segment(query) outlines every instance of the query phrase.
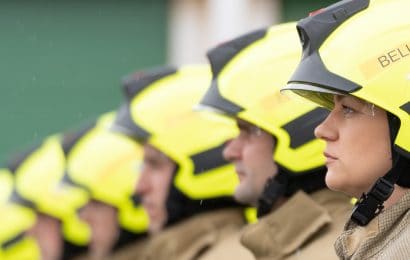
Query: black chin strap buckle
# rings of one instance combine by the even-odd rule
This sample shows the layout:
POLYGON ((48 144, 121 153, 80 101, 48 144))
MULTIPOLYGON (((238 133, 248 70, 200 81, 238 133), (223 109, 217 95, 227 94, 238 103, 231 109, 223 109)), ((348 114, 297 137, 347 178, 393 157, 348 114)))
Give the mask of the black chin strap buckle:
POLYGON ((262 217, 267 214, 271 211, 275 203, 280 197, 284 196, 288 182, 287 176, 280 170, 277 175, 277 176, 269 178, 265 184, 264 190, 258 200, 257 215, 258 218, 262 217))
POLYGON ((365 226, 381 212, 384 208, 383 204, 391 195, 394 189, 394 185, 390 182, 383 178, 379 178, 372 188, 368 194, 364 193, 360 199, 357 203, 352 213, 351 220, 361 226, 365 226))

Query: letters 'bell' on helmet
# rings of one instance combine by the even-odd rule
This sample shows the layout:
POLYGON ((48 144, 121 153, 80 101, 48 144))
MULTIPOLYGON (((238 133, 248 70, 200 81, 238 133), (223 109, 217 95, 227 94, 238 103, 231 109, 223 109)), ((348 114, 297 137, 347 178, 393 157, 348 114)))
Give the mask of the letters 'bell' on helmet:
MULTIPOLYGON (((180 207, 184 212, 185 216, 209 209, 208 202, 215 208, 220 207, 238 206, 231 197, 238 182, 233 165, 223 159, 222 152, 224 142, 236 135, 237 131, 233 121, 227 118, 195 112, 193 108, 204 93, 211 79, 210 66, 198 65, 196 66, 184 66, 176 70, 164 70, 146 73, 143 78, 140 74, 130 76, 125 84, 125 90, 127 97, 128 110, 123 106, 116 121, 117 129, 123 129, 129 126, 127 132, 140 140, 144 140, 171 158, 178 166, 173 179, 172 187, 178 191, 185 199, 168 198, 169 205, 171 199, 173 207, 180 207)), ((174 208, 172 212, 168 212, 173 222, 183 214, 174 208)))
POLYGON ((325 94, 349 94, 376 105, 384 109, 400 119, 400 127, 395 142, 397 152, 410 159, 410 31, 410 17, 407 13, 410 7, 410 1, 404 0, 381 0, 369 2, 369 0, 358 0, 354 1, 342 1, 325 9, 320 13, 302 20, 298 23, 298 29, 303 46, 303 56, 301 61, 285 89, 290 89, 303 96, 327 107, 332 107, 333 99, 325 94))
POLYGON ((89 196, 86 191, 78 187, 71 185, 63 184, 59 181, 64 177, 66 163, 65 154, 61 142, 60 136, 56 135, 47 138, 43 143, 20 158, 10 163, 9 168, 14 174, 16 191, 13 198, 18 201, 23 200, 31 202, 30 204, 35 210, 60 220, 62 224, 62 232, 65 239, 74 245, 81 246, 86 246, 90 239, 91 231, 88 225, 78 217, 78 210, 88 202, 89 196))
POLYGON ((98 120, 95 126, 77 135, 73 138, 66 136, 66 140, 65 144, 70 147, 67 154, 67 171, 69 176, 72 181, 84 187, 89 191, 92 198, 118 209, 118 222, 121 228, 136 234, 145 233, 148 226, 148 218, 144 210, 136 198, 135 191, 136 184, 142 161, 142 147, 133 140, 121 134, 113 132, 109 129, 115 116, 115 113, 108 113, 101 116, 98 120))
POLYGON ((280 87, 284 86, 300 58, 300 49, 298 37, 295 27, 297 23, 286 23, 250 33, 216 47, 207 53, 211 64, 213 75, 211 86, 201 101, 200 107, 209 108, 246 121, 262 128, 273 135, 277 141, 274 156, 275 162, 286 169, 292 174, 305 172, 324 166, 324 158, 323 154, 324 142, 314 137, 313 129, 324 119, 327 114, 325 110, 314 105, 295 102, 287 97, 280 94, 280 87))
POLYGON ((396 182, 401 186, 410 187, 410 178, 407 171, 410 163, 410 17, 407 13, 410 8, 410 1, 404 0, 380 0, 376 1, 362 0, 349 1, 345 0, 330 6, 311 16, 301 20, 297 26, 303 49, 303 56, 296 70, 283 90, 290 90, 325 107, 333 108, 333 95, 351 95, 381 108, 388 112, 389 124, 392 139, 392 169, 377 181, 368 193, 365 193, 356 205, 351 219, 360 225, 367 225, 369 221, 382 211, 384 201, 388 199, 392 193, 396 182))
POLYGON ((36 219, 36 215, 31 209, 19 204, 10 201, 13 191, 13 177, 11 173, 8 169, 0 169, 0 250, 0 259, 36 259, 34 260, 40 259, 40 253, 38 245, 34 238, 29 237, 24 233, 30 229, 35 223, 36 219))

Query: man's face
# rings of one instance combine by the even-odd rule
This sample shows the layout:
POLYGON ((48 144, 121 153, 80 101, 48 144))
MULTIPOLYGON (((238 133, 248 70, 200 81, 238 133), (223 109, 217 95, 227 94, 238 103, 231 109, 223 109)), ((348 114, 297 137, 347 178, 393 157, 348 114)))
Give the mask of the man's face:
POLYGON ((176 166, 174 162, 164 154, 149 144, 144 144, 144 163, 138 183, 137 188, 137 192, 142 196, 142 203, 148 214, 150 219, 149 229, 149 233, 154 234, 160 231, 164 226, 167 220, 166 202, 168 195, 172 179, 176 166))
POLYGON ((56 219, 49 216, 38 213, 35 225, 26 233, 35 238, 40 248, 41 254, 41 259, 48 260, 60 259, 62 255, 63 249, 63 243, 61 231, 61 226, 60 222, 56 219))
POLYGON ((92 231, 92 235, 90 245, 90 250, 89 254, 92 259, 101 259, 107 257, 110 253, 114 245, 118 238, 119 234, 119 229, 117 217, 117 210, 113 207, 109 205, 95 200, 91 200, 85 207, 81 209, 79 214, 80 218, 88 223, 92 231))
POLYGON ((240 130, 240 134, 226 145, 223 152, 224 158, 234 163, 239 179, 240 183, 236 189, 234 196, 237 201, 255 206, 257 206, 258 199, 262 194, 266 181, 277 173, 278 169, 273 160, 273 153, 275 146, 273 137, 268 133, 249 123, 239 119, 237 119, 237 124, 240 130))

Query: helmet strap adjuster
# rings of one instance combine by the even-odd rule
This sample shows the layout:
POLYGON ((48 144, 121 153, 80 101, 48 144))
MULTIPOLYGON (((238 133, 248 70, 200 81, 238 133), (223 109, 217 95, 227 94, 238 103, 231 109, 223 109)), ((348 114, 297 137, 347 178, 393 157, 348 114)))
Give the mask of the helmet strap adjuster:
POLYGON ((384 207, 383 204, 391 195, 394 189, 394 185, 383 177, 379 178, 370 191, 370 192, 363 194, 360 199, 357 203, 352 213, 351 220, 361 226, 365 226, 366 225, 379 214, 380 214, 384 207))
POLYGON ((273 208, 276 201, 285 194, 288 183, 288 176, 280 170, 277 175, 268 179, 265 184, 264 190, 258 200, 257 215, 258 218, 262 217, 268 214, 273 208))

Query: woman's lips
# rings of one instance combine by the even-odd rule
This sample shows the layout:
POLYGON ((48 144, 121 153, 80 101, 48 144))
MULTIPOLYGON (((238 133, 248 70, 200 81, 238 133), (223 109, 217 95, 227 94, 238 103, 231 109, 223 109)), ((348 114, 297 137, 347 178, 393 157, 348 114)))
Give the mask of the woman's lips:
POLYGON ((331 154, 327 152, 324 152, 324 155, 326 159, 326 164, 333 162, 337 160, 338 160, 338 158, 331 154))

